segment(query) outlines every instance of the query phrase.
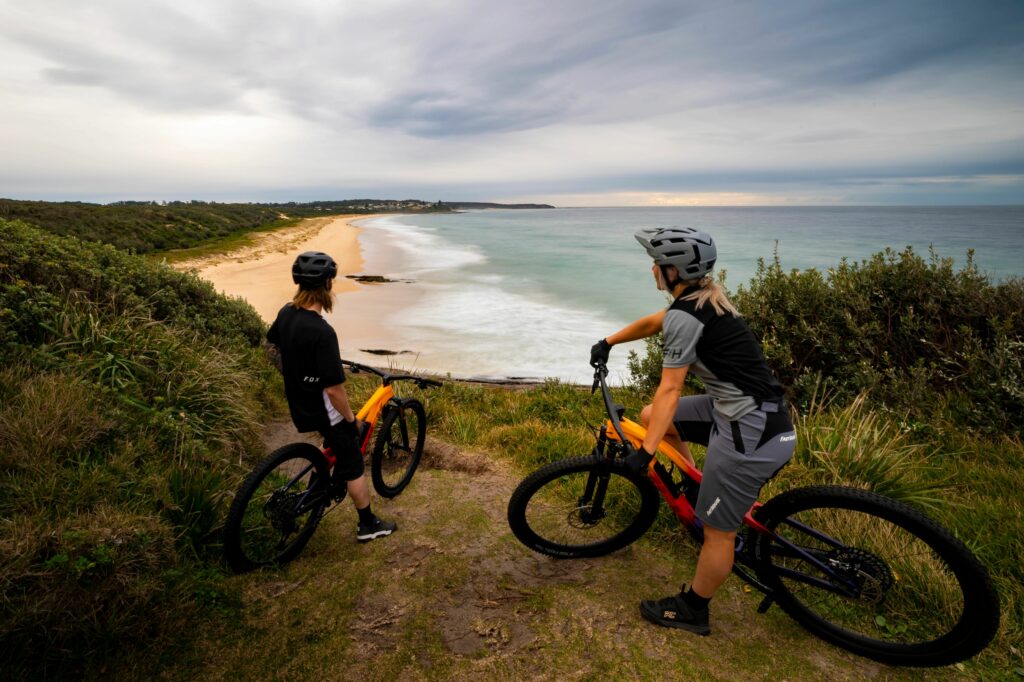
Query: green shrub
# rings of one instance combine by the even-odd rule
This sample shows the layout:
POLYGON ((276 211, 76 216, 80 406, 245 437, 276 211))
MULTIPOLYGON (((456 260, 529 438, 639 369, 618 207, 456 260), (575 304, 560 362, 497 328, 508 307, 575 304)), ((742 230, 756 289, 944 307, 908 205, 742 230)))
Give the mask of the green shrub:
POLYGON ((221 591, 208 563, 215 558, 224 501, 252 460, 263 454, 258 429, 267 405, 279 404, 280 381, 257 347, 265 326, 249 305, 217 295, 210 285, 113 248, 50 235, 29 226, 0 220, 0 451, 0 518, 13 521, 0 524, 0 642, 0 677, 62 676, 80 671, 83 664, 142 644, 162 646, 182 636, 183 624, 221 591))
POLYGON ((642 356, 634 350, 629 351, 627 363, 632 385, 639 390, 652 394, 660 383, 662 370, 664 335, 660 332, 644 340, 646 350, 642 356))
POLYGON ((924 416, 943 406, 943 395, 959 395, 962 409, 954 410, 964 424, 993 432, 1024 428, 1024 403, 1018 390, 1024 335, 1024 280, 1016 279, 994 284, 977 269, 969 252, 966 264, 958 270, 950 259, 931 254, 927 261, 909 248, 898 253, 889 249, 857 264, 844 261, 824 274, 814 270, 783 272, 777 256, 771 264, 760 263, 756 277, 733 298, 761 343, 771 366, 800 406, 807 406, 815 386, 821 381, 841 403, 869 390, 874 400, 924 416))
POLYGON ((217 293, 211 284, 193 275, 178 272, 165 265, 153 264, 107 245, 82 242, 73 238, 57 237, 25 224, 0 220, 0 319, 11 326, 0 339, 6 344, 33 345, 48 333, 64 333, 63 328, 47 330, 44 325, 59 301, 73 295, 115 311, 139 310, 157 322, 167 322, 211 338, 232 342, 239 340, 254 346, 261 342, 264 324, 255 311, 240 299, 229 299, 217 293))

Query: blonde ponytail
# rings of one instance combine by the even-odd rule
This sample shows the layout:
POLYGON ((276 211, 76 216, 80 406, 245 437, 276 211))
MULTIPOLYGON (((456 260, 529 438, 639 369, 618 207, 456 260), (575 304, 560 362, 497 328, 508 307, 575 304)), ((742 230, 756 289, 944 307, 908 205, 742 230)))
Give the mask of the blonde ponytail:
POLYGON ((683 300, 692 300, 696 302, 695 308, 699 309, 709 302, 719 316, 727 312, 739 318, 739 312, 728 298, 725 288, 711 276, 707 275, 699 280, 691 287, 694 291, 683 296, 683 300))

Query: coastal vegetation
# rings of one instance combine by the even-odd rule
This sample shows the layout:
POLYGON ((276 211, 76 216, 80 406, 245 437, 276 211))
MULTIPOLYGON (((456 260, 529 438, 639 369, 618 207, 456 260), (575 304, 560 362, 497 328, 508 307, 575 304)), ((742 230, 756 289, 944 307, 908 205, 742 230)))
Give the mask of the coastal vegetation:
POLYGON ((146 253, 193 247, 208 242, 257 230, 265 231, 296 223, 300 218, 356 213, 451 211, 446 205, 415 200, 389 200, 367 199, 297 203, 225 203, 194 201, 151 202, 125 201, 102 205, 82 202, 53 202, 0 199, 0 219, 19 220, 38 226, 47 231, 88 241, 98 241, 140 253, 146 253))
MULTIPOLYGON (((92 214, 93 209, 58 204, 33 219, 0 219, 0 643, 0 678, 99 674, 110 667, 146 676, 195 655, 197 631, 238 627, 255 637, 280 633, 244 624, 241 590, 220 563, 218 531, 229 496, 265 449, 259 435, 268 418, 286 418, 279 378, 259 348, 266 325, 246 303, 218 295, 208 283, 128 252, 120 215, 148 216, 145 225, 159 226, 161 205, 92 214)), ((828 272, 783 272, 776 259, 733 297, 764 343, 770 363, 790 387, 799 415, 799 452, 764 495, 810 483, 840 483, 873 489, 917 505, 950 527, 977 552, 997 580, 1005 613, 999 639, 961 672, 987 678, 1013 674, 1024 644, 1024 545, 1020 538, 1024 507, 1019 498, 1024 450, 1021 440, 1024 288, 1019 280, 992 284, 969 264, 960 270, 933 254, 927 260, 909 251, 882 253, 862 263, 841 263, 828 272)), ((604 410, 587 389, 551 381, 537 386, 508 388, 450 381, 425 396, 432 436, 501 461, 519 476, 551 460, 587 452, 604 410)), ((632 416, 647 402, 659 366, 656 342, 632 359, 634 384, 615 391, 632 416)), ((174 209, 198 224, 216 214, 245 230, 276 223, 277 212, 220 211, 221 205, 188 203, 174 209)), ((692 557, 673 520, 664 512, 642 551, 692 557)), ((147 250, 195 245, 210 234, 192 224, 179 239, 139 238, 147 250)), ((356 609, 353 590, 373 579, 360 573, 338 582, 340 609, 356 609)), ((349 387, 356 401, 367 396, 377 383, 355 375, 349 387)), ((407 635, 416 646, 432 625, 424 615, 407 635)), ((507 534, 507 529, 487 526, 484 532, 507 534)), ((292 658, 292 642, 280 654, 292 658)))
POLYGON ((261 456, 260 425, 271 406, 279 405, 277 378, 258 350, 265 324, 246 303, 221 297, 208 283, 103 244, 49 234, 25 223, 0 220, 0 574, 3 597, 0 609, 0 676, 9 679, 40 674, 58 676, 78 670, 83 661, 103 661, 120 648, 145 642, 164 648, 208 608, 222 607, 217 530, 225 494, 238 483, 239 461, 261 456))
MULTIPOLYGON (((844 261, 824 273, 814 269, 784 271, 777 256, 770 262, 760 261, 755 277, 731 297, 762 344, 769 363, 800 410, 825 395, 837 404, 848 404, 859 395, 870 396, 871 404, 901 419, 906 426, 936 435, 933 423, 945 423, 990 435, 1024 436, 1024 282, 1019 277, 995 283, 977 269, 970 252, 963 267, 956 269, 952 260, 932 252, 926 259, 909 247, 901 252, 886 250, 858 263, 844 261)), ((660 338, 647 341, 644 355, 633 354, 629 365, 634 382, 649 391, 657 385, 661 366, 660 338)))

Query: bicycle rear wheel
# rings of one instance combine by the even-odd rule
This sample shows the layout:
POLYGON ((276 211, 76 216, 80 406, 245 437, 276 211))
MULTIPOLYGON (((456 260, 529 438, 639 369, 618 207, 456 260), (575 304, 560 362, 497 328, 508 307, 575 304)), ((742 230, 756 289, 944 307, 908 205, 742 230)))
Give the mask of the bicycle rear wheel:
POLYGON ((988 573, 966 546, 940 525, 906 504, 863 490, 829 486, 794 489, 769 501, 757 512, 757 520, 805 554, 768 535, 757 535, 753 551, 758 577, 773 591, 776 601, 792 617, 817 636, 859 655, 893 665, 940 666, 963 660, 981 651, 994 638, 999 622, 999 602, 988 573), (808 555, 829 568, 826 572, 807 559, 808 555))
POLYGON ((381 429, 376 439, 371 461, 371 475, 374 488, 381 497, 392 498, 398 495, 410 482, 422 456, 426 432, 426 420, 424 407, 418 400, 412 398, 403 400, 396 406, 389 407, 382 421, 381 429))
POLYGON ((287 562, 299 554, 312 536, 329 501, 328 488, 328 463, 320 450, 309 443, 294 443, 282 447, 270 454, 245 480, 239 489, 228 512, 224 529, 224 556, 234 571, 243 572, 262 566, 287 562))
POLYGON ((657 491, 647 477, 631 473, 620 461, 610 461, 601 455, 567 459, 552 463, 536 471, 521 482, 511 496, 508 508, 508 522, 513 533, 522 543, 535 551, 557 558, 577 558, 601 556, 626 546, 640 537, 654 523, 660 501, 657 491))

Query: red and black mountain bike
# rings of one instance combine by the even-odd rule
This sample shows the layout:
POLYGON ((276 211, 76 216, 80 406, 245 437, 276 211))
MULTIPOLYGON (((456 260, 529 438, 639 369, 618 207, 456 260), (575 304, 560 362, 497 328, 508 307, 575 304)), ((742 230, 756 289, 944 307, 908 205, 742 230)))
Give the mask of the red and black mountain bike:
MULTIPOLYGON (((765 595, 758 610, 764 613, 774 602, 813 634, 861 656, 894 665, 939 666, 967 659, 984 649, 997 633, 1000 613, 997 595, 988 572, 970 550, 949 531, 911 506, 865 490, 835 486, 816 486, 793 489, 749 510, 737 539, 734 572, 765 595)), ((697 543, 703 540, 702 522, 693 513, 702 474, 666 442, 661 444, 647 471, 636 475, 627 468, 623 458, 642 443, 646 431, 641 425, 623 418, 624 408, 613 401, 605 379, 608 370, 602 365, 595 373, 593 390, 601 389, 608 416, 591 455, 553 462, 525 478, 513 493, 508 506, 508 522, 515 536, 530 549, 558 558, 600 557, 635 542, 654 523, 662 497, 697 543)))

